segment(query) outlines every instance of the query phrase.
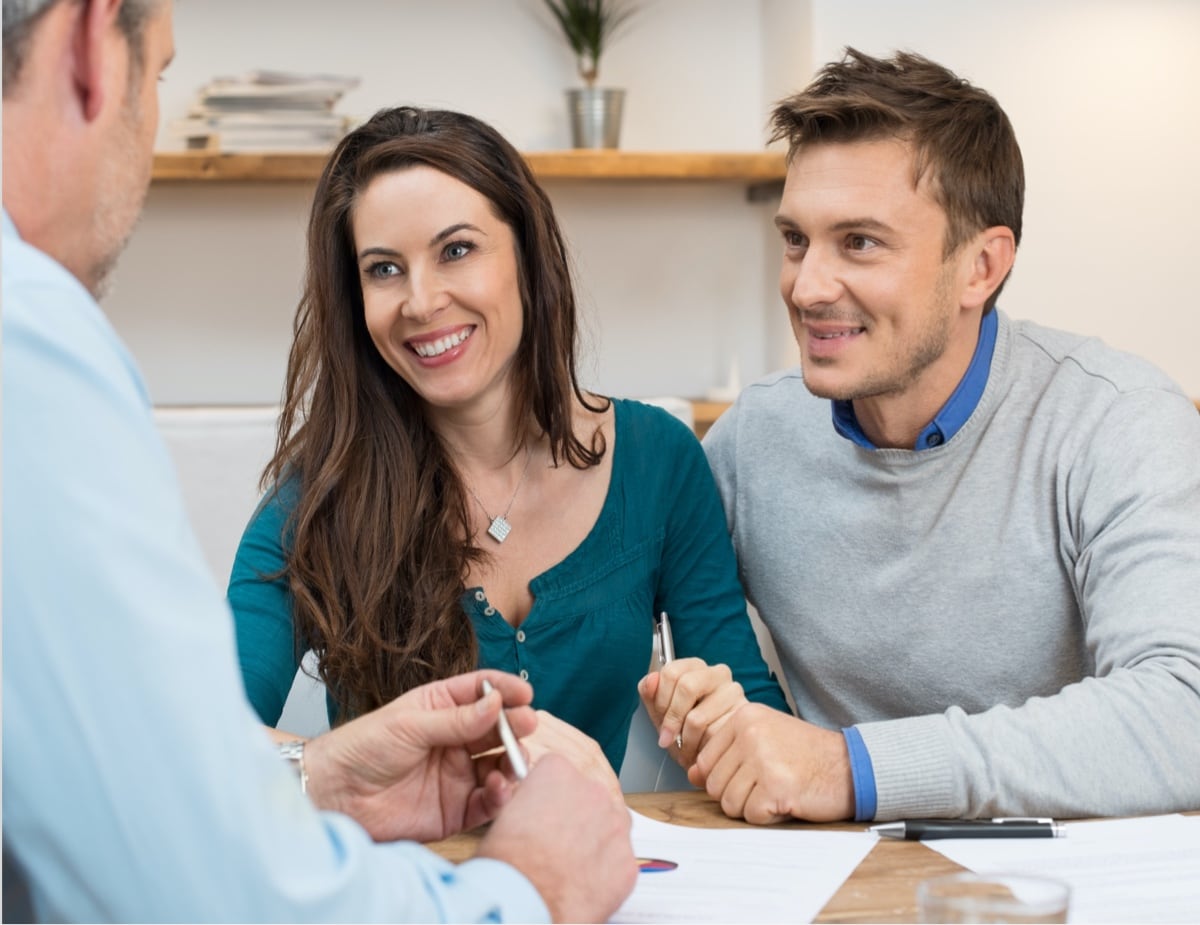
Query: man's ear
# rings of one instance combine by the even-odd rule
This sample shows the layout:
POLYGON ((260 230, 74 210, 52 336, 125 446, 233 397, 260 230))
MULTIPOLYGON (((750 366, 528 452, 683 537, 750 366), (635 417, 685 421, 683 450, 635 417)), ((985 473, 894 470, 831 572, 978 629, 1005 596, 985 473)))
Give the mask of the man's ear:
POLYGON ((1006 226, 993 226, 980 232, 969 245, 973 256, 967 270, 966 284, 961 296, 962 306, 970 308, 981 308, 1006 278, 1014 263, 1016 246, 1013 231, 1006 226))
POLYGON ((117 93, 119 99, 124 99, 124 87, 115 88, 112 83, 125 79, 122 75, 128 69, 119 67, 119 55, 131 53, 116 29, 116 19, 122 0, 83 0, 76 24, 72 45, 74 84, 85 120, 91 122, 97 118, 112 94, 117 93))

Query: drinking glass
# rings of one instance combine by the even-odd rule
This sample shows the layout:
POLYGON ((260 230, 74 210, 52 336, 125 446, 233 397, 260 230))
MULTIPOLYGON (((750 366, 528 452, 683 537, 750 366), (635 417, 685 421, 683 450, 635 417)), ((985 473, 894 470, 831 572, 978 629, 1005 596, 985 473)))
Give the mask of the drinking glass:
POLYGON ((919 883, 917 890, 918 920, 923 923, 1063 923, 1067 921, 1070 893, 1069 885, 1052 878, 1024 874, 963 872, 929 879, 919 883))

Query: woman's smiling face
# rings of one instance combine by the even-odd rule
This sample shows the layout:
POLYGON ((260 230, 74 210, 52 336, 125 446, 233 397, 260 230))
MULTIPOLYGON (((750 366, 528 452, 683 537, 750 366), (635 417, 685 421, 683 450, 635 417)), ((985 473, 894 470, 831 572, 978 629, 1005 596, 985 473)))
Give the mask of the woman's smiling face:
POLYGON ((414 166, 376 176, 357 200, 351 222, 368 333, 383 359, 434 409, 462 409, 506 400, 511 393, 511 371, 524 328, 516 244, 511 228, 497 216, 490 201, 468 185, 431 167, 414 166))

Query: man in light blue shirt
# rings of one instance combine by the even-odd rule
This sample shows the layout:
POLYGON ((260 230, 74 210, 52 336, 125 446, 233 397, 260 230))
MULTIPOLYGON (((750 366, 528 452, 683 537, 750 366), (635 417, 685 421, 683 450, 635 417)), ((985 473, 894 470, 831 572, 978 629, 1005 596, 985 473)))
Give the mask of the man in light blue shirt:
POLYGON ((27 914, 50 920, 205 920, 477 921, 604 920, 629 893, 636 875, 626 810, 609 793, 556 755, 540 760, 520 786, 471 755, 498 743, 492 731, 504 702, 519 735, 536 725, 528 684, 498 672, 479 672, 416 689, 376 712, 297 748, 300 777, 290 773, 244 700, 229 613, 197 546, 137 368, 95 301, 139 210, 149 175, 157 115, 157 78, 172 56, 171 0, 4 0, 3 431, 4 544, 3 789, 6 919, 27 914), (439 838, 495 818, 474 859, 456 867, 412 842, 377 843, 374 839, 439 838), (8 905, 13 878, 27 885, 26 909, 8 905), (484 676, 499 693, 479 695, 484 676))

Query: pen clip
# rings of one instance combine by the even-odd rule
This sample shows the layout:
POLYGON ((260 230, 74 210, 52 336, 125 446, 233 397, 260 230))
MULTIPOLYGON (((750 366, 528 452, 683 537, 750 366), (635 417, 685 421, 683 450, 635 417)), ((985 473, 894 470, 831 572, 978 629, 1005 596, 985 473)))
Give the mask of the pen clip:
POLYGON ((668 614, 663 610, 655 619, 655 630, 658 642, 659 668, 666 667, 675 657, 673 641, 668 614))

